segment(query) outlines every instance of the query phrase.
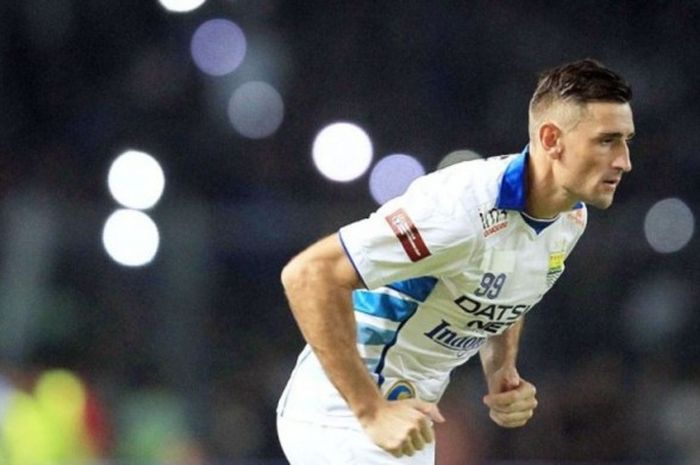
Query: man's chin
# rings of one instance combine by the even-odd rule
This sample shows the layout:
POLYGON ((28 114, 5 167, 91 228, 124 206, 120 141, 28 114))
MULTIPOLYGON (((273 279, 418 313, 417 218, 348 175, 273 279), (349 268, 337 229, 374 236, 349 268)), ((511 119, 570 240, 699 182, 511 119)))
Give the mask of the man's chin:
POLYGON ((586 204, 603 210, 607 209, 612 205, 613 201, 613 195, 609 195, 611 196, 599 197, 583 200, 586 204))

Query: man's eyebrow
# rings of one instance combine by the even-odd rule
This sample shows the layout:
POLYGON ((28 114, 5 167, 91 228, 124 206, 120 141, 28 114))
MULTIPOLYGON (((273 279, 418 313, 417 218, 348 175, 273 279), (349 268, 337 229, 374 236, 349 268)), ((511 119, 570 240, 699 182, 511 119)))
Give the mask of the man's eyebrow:
POLYGON ((632 139, 635 135, 635 133, 633 132, 627 135, 624 134, 620 132, 603 132, 599 134, 600 139, 601 138, 621 138, 632 139))

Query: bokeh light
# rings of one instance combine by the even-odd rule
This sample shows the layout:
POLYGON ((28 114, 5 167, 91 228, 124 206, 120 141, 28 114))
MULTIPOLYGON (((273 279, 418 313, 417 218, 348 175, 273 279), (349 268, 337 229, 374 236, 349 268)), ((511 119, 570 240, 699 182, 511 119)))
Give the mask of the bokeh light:
POLYGON ((241 64, 246 54, 247 42, 244 34, 241 28, 231 21, 224 19, 213 19, 205 22, 198 27, 191 40, 191 54, 196 65, 202 72, 214 76, 221 76, 232 72, 241 64))
POLYGON ((121 209, 114 212, 107 220, 104 227, 102 238, 105 249, 111 258, 121 265, 134 267, 142 266, 151 262, 157 253, 159 245, 159 233, 156 225, 150 217, 144 213, 136 210, 121 209))
POLYGON ((373 168, 370 174, 369 184, 370 192, 375 201, 381 204, 404 193, 409 184, 416 178, 425 174, 425 170, 421 163, 415 158, 409 155, 401 154, 392 154, 381 159, 373 168))
POLYGON ((281 124, 284 116, 284 104, 282 98, 275 88, 265 82, 253 81, 241 85, 233 94, 229 102, 228 115, 232 125, 240 134, 246 137, 256 139, 267 137, 276 131, 281 124))
POLYGON ((190 12, 198 8, 204 4, 206 0, 158 0, 162 7, 171 12, 179 13, 190 12))
POLYGON ((695 219, 692 212, 685 202, 677 198, 668 198, 658 202, 650 208, 645 218, 644 227, 645 236, 649 244, 657 253, 671 253, 676 252, 684 248, 693 236, 695 219))
POLYGON ((111 165, 108 176, 108 187, 113 198, 124 207, 141 210, 150 208, 156 204, 161 197, 164 189, 165 179, 161 166, 153 157, 143 152, 133 150, 129 150, 118 156, 111 165))
POLYGON ((319 132, 314 141, 312 150, 313 158, 316 167, 322 175, 333 181, 346 182, 356 179, 363 175, 369 167, 372 160, 373 152, 372 142, 366 132, 355 124, 344 122, 339 122, 328 125, 319 132))
POLYGON ((451 152, 444 157, 438 164, 437 169, 441 169, 464 161, 468 161, 475 160, 484 158, 481 155, 474 151, 467 149, 458 150, 451 152))
POLYGON ((637 278, 633 287, 628 301, 622 308, 623 321, 629 342, 639 351, 646 352, 657 350, 667 342, 678 336, 692 316, 693 290, 682 276, 677 276, 669 272, 654 270, 647 276, 637 278))

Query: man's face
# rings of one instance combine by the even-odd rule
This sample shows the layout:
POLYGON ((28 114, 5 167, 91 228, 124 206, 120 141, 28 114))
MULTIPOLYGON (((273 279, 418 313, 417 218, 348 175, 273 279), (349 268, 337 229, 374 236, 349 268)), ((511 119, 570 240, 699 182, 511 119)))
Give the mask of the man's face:
POLYGON ((614 194, 623 174, 631 170, 628 142, 634 136, 634 126, 631 108, 628 103, 591 102, 587 104, 583 117, 575 127, 562 136, 562 152, 555 165, 558 182, 571 197, 599 208, 608 208, 612 203, 614 194))

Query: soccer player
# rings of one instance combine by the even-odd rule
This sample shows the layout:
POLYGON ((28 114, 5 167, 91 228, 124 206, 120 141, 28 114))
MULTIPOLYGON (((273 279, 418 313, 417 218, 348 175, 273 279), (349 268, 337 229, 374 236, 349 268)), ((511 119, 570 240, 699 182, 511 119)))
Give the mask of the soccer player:
POLYGON ((565 261, 585 229, 588 206, 608 208, 624 173, 631 171, 628 142, 634 135, 630 88, 621 77, 594 60, 586 59, 557 67, 541 74, 529 107, 529 143, 521 153, 459 163, 415 180, 404 195, 387 202, 369 217, 343 227, 340 231, 315 243, 291 260, 282 272, 282 280, 292 312, 306 342, 278 406, 278 434, 284 451, 291 465, 342 464, 434 464, 434 422, 444 422, 437 405, 449 381, 450 372, 479 352, 488 390, 483 400, 494 423, 507 428, 524 426, 537 406, 535 386, 518 374, 516 359, 523 318, 563 274, 565 261))

